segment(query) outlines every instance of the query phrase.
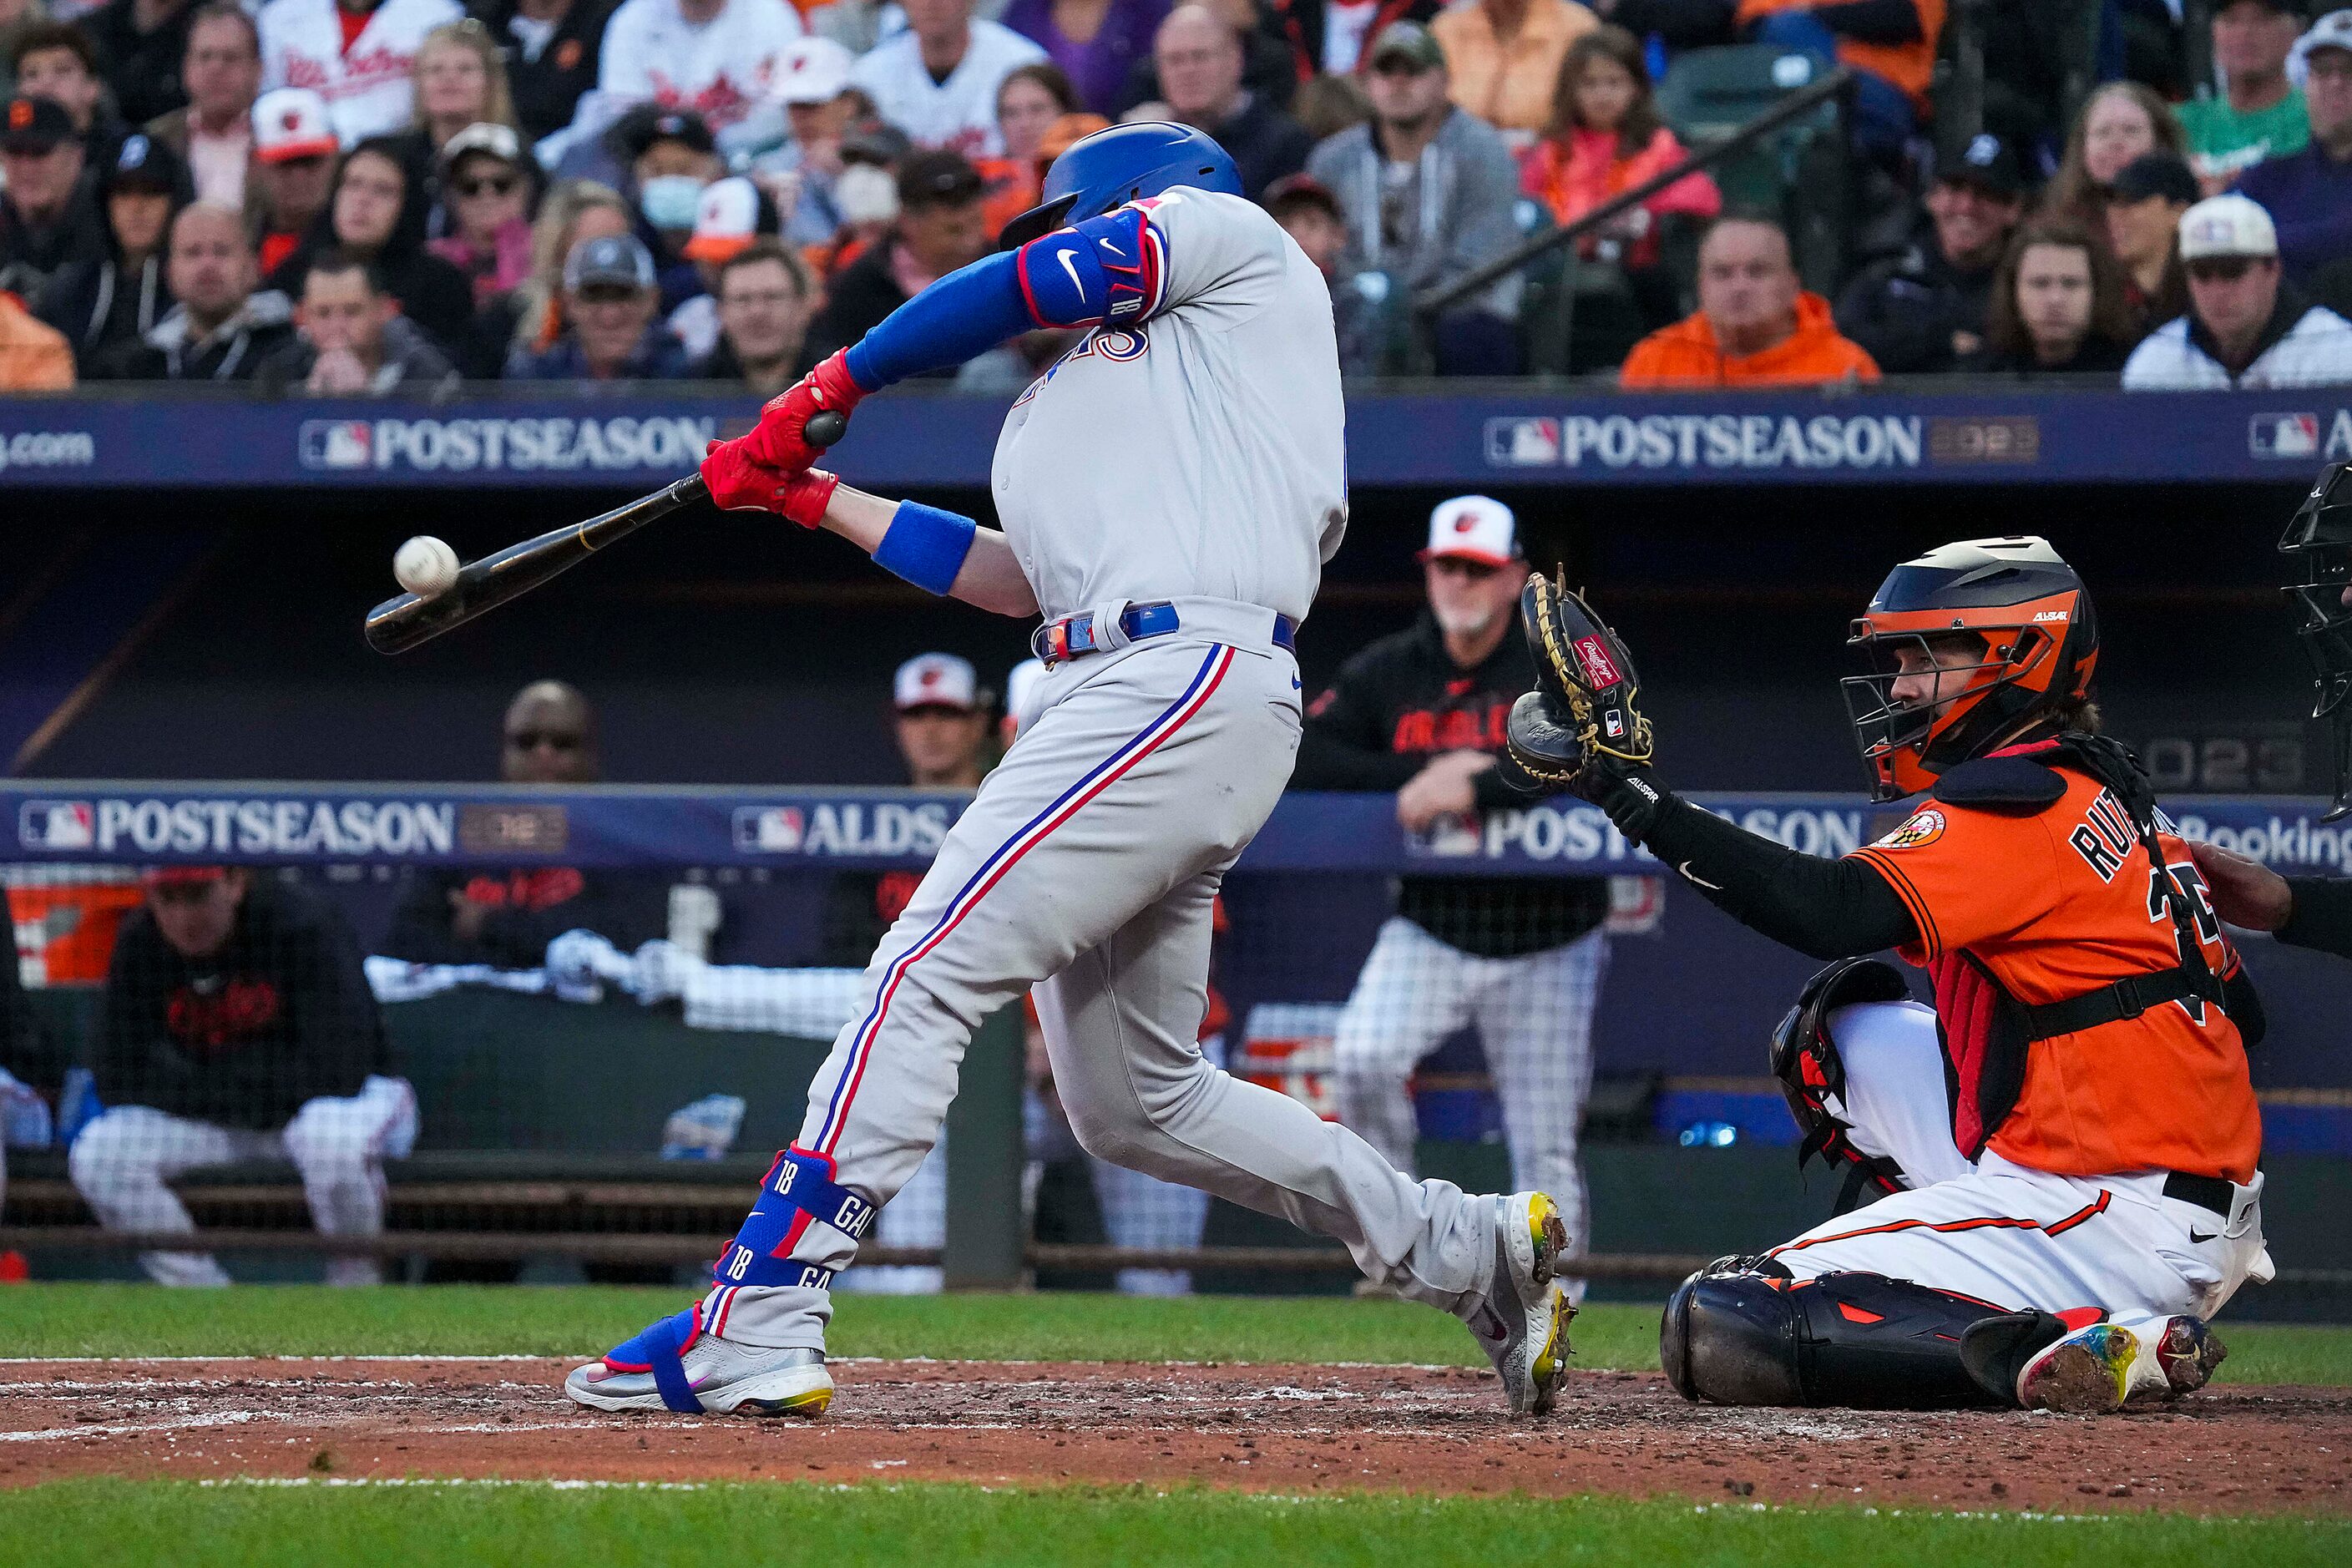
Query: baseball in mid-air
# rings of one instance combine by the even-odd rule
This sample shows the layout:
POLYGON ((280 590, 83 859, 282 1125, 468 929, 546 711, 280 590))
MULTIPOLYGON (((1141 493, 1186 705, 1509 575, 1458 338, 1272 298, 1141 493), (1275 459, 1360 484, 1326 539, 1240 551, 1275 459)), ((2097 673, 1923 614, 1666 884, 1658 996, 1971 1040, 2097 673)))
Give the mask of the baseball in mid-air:
POLYGON ((420 597, 431 597, 447 591, 457 582, 460 563, 456 552, 445 541, 430 536, 411 537, 399 547, 394 558, 394 574, 401 588, 420 597))

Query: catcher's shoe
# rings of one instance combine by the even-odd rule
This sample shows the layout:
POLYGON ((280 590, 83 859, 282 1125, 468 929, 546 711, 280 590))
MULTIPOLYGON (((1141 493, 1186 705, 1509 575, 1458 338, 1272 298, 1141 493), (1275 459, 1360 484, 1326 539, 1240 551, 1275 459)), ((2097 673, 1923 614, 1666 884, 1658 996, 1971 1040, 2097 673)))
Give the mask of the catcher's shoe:
POLYGON ((2168 1400, 2202 1388, 2228 1352, 2203 1321, 2182 1314, 2133 1330, 2101 1322, 2071 1332, 2029 1360, 2019 1375, 2015 1394, 2023 1407, 2074 1414, 2102 1414, 2151 1400, 2168 1400))
POLYGON ((1569 1238, 1554 1200, 1538 1191, 1495 1198, 1497 1208, 1495 1269, 1490 1287, 1464 1317, 1466 1324, 1489 1356, 1502 1380, 1514 1415, 1547 1415, 1554 1406, 1570 1350, 1567 1327, 1576 1310, 1555 1276, 1569 1238))
POLYGON ((661 1321, 594 1362, 575 1368, 565 1380, 564 1392, 573 1402, 597 1410, 822 1416, 835 1390, 821 1350, 754 1347, 737 1344, 699 1331, 698 1306, 661 1321))

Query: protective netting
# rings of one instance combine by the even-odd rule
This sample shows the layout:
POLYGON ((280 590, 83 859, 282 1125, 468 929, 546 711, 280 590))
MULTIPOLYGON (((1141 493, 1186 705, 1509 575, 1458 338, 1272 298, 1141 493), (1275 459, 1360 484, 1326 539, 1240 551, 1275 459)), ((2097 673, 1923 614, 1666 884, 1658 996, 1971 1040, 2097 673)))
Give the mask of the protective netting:
MULTIPOLYGON (((866 994, 862 965, 919 879, 919 871, 840 869, 824 864, 424 868, 383 858, 289 867, 90 865, 29 860, 1 867, 17 944, 0 1021, 0 1252, 20 1249, 45 1276, 126 1272, 188 1285, 236 1279, 669 1280, 707 1261, 738 1223, 761 1171, 799 1130, 808 1080, 866 994)), ((1612 935, 1654 924, 1660 894, 1651 879, 1396 879, 1359 871, 1236 871, 1225 886, 1202 1048, 1212 1059, 1349 1121, 1393 1160, 1490 1187, 1543 1185, 1581 1215, 1578 1136, 1592 1077, 1591 1025, 1612 935)), ((1030 1276, 1042 1283, 1160 1292, 1280 1283, 1279 1251, 1320 1245, 1286 1226, 1087 1155, 1060 1108, 1033 1016, 994 1024, 1003 1062, 1023 1061, 1019 1115, 961 1121, 888 1207, 842 1289, 914 1291, 940 1288, 955 1138, 1015 1142, 1030 1276)))

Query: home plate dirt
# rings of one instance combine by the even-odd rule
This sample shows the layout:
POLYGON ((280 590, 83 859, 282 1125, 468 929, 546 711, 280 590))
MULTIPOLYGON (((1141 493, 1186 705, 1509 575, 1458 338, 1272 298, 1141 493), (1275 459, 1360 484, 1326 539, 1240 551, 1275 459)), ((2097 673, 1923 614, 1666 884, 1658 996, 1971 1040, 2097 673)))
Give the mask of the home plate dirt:
POLYGON ((825 1422, 599 1415, 573 1408, 560 1394, 563 1360, 283 1360, 33 1362, 0 1365, 0 1486, 84 1474, 177 1477, 482 1477, 649 1480, 930 1479, 996 1483, 1200 1483, 1290 1492, 1331 1489, 1549 1494, 1583 1492, 2083 1511, 2086 1509, 2352 1513, 2352 1390, 2286 1388, 2209 1392, 2166 1409, 2096 1419, 2011 1413, 1906 1414, 1719 1409, 1688 1406, 1654 1374, 1576 1373, 1549 1421, 1517 1422, 1502 1413, 1493 1374, 1451 1368, 836 1362, 839 1393, 825 1422))

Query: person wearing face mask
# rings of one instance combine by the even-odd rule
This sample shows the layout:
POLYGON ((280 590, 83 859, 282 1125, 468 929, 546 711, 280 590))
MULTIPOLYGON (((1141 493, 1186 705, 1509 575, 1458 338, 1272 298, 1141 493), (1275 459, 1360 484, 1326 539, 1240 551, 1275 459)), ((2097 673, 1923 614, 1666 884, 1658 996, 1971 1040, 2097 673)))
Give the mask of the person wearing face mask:
POLYGON ((979 259, 989 248, 983 216, 985 192, 980 174, 961 153, 940 151, 913 154, 901 165, 898 184, 898 217, 887 241, 870 247, 833 282, 824 309, 811 326, 803 355, 803 372, 860 338, 896 309, 945 275, 979 259))
POLYGON ((165 275, 163 243, 173 216, 188 197, 186 171, 167 147, 141 132, 128 137, 100 184, 110 247, 104 258, 74 262, 57 274, 40 296, 37 315, 67 336, 79 363, 102 351, 138 339, 157 325, 174 302, 165 275))
POLYGON ((472 284, 457 268, 424 248, 427 205, 418 173, 399 155, 397 138, 383 137, 362 142, 350 153, 338 173, 328 205, 295 252, 270 275, 269 286, 299 299, 311 258, 334 248, 372 265, 383 287, 399 301, 404 313, 445 350, 454 352, 466 339, 475 311, 472 284))
MULTIPOLYGON (((1337 1026, 1333 1045, 1339 1119, 1402 1171, 1412 1170, 1416 1123, 1406 1084, 1416 1064, 1458 1029, 1475 1023, 1501 1100, 1515 1182, 1551 1194, 1568 1227, 1570 1253, 1581 1252, 1588 1229, 1577 1139, 1591 1074, 1590 1025, 1607 957, 1608 885, 1604 878, 1515 879, 1407 877, 1337 1026)), ((1528 569, 1510 508, 1475 494, 1443 501, 1431 515, 1429 546, 1421 553, 1429 607, 1412 626, 1378 640, 1348 660, 1332 684, 1310 703, 1290 788, 1394 792, 1397 821, 1411 835, 1475 822, 1483 810, 1528 803, 1496 770, 1510 704, 1535 675, 1517 609, 1528 569)))
POLYGON ((613 139, 625 154, 637 205, 636 234, 655 258, 665 310, 672 309, 702 291, 701 279, 684 248, 693 234, 703 191, 725 172, 709 126, 699 114, 683 110, 640 108, 616 125, 613 139))

